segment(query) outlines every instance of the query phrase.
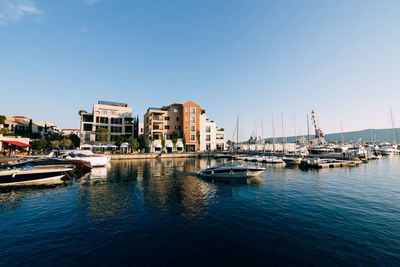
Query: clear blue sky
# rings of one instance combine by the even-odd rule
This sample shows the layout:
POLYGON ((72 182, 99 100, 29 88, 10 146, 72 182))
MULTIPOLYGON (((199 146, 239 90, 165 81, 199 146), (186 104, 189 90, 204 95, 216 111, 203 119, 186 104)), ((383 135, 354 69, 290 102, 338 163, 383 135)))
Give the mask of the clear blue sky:
POLYGON ((322 129, 328 132, 338 132, 342 121, 344 131, 371 128, 390 128, 389 106, 392 106, 396 124, 400 125, 400 1, 368 1, 364 0, 326 1, 315 0, 293 1, 246 1, 224 0, 172 1, 73 0, 63 1, 39 0, 0 0, 0 87, 1 97, 0 112, 9 115, 24 115, 36 120, 53 122, 63 128, 79 128, 78 109, 90 110, 98 100, 127 102, 142 119, 147 107, 193 100, 206 109, 209 117, 227 130, 227 139, 231 138, 238 113, 241 120, 241 137, 248 137, 255 128, 255 120, 261 136, 261 116, 264 120, 264 136, 271 136, 271 117, 274 113, 277 134, 281 133, 281 113, 284 113, 285 135, 294 134, 294 117, 296 122, 297 133, 306 129, 306 114, 315 109, 322 129))

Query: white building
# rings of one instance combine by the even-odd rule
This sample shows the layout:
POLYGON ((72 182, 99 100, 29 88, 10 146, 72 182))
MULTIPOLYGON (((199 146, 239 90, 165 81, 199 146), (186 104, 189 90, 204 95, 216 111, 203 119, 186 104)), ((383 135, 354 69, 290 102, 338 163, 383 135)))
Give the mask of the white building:
POLYGON ((223 129, 217 129, 217 126, 215 122, 211 120, 208 120, 205 112, 200 113, 200 151, 217 151, 215 150, 221 151, 225 149, 225 133, 223 129))

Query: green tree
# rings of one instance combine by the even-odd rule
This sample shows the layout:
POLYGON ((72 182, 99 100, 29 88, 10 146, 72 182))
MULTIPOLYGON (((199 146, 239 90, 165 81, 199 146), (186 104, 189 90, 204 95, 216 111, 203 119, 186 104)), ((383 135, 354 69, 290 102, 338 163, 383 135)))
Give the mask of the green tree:
POLYGON ((79 110, 78 113, 81 117, 82 113, 87 113, 87 111, 85 110, 79 110))
POLYGON ((69 141, 70 139, 74 148, 81 146, 80 145, 81 139, 75 134, 70 134, 68 137, 69 141))
POLYGON ((172 134, 171 138, 173 145, 174 150, 176 150, 176 145, 179 138, 181 138, 181 135, 179 131, 173 131, 172 134))
POLYGON ((8 133, 8 129, 7 128, 3 128, 1 129, 0 130, 0 134, 5 135, 8 133))
POLYGON ((163 138, 161 142, 162 148, 163 151, 165 148, 165 144, 166 146, 165 141, 165 139, 163 138))
POLYGON ((139 148, 140 149, 144 149, 146 147, 144 135, 142 134, 138 136, 139 148))
POLYGON ((43 137, 42 138, 38 140, 33 142, 32 144, 32 148, 35 150, 42 150, 46 148, 48 144, 47 140, 43 137))
POLYGON ((199 129, 196 133, 197 140, 199 145, 200 145, 200 133, 199 129))
POLYGON ((110 134, 109 135, 109 130, 105 128, 101 127, 99 127, 95 132, 96 136, 96 140, 99 141, 104 142, 108 141, 108 138, 110 134))
POLYGON ((28 128, 28 132, 31 137, 32 134, 32 119, 30 119, 28 128))
POLYGON ((129 147, 135 150, 139 149, 140 145, 139 141, 138 140, 138 139, 131 137, 128 139, 129 147))
POLYGON ((4 115, 0 115, 0 125, 4 125, 6 118, 4 115))
POLYGON ((122 135, 121 135, 117 137, 115 145, 116 144, 118 146, 119 146, 123 143, 127 141, 127 140, 126 136, 122 135))

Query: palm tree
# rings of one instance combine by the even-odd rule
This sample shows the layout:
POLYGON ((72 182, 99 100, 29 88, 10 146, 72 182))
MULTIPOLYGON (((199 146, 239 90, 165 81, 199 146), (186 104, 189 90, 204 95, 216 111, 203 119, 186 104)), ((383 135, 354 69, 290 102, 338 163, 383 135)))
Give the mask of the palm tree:
POLYGON ((54 141, 50 141, 51 148, 52 146, 54 149, 58 149, 60 146, 60 141, 56 140, 52 140, 54 141))
POLYGON ((72 145, 72 141, 69 139, 63 139, 61 142, 61 146, 64 150, 67 146, 68 147, 72 145))

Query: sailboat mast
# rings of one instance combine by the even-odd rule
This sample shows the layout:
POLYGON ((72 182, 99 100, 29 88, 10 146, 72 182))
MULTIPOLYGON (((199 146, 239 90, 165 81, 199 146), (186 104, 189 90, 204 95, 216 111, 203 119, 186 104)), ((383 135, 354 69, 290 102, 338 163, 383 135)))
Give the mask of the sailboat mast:
POLYGON ((272 113, 272 126, 273 140, 273 151, 275 154, 275 134, 274 121, 274 117, 272 113))
POLYGON ((282 144, 283 154, 285 153, 285 149, 284 136, 285 136, 284 133, 284 123, 283 116, 283 112, 281 113, 282 127, 282 144))
POLYGON ((393 116, 392 109, 390 105, 391 122, 392 126, 393 142, 396 143, 395 130, 393 116))
POLYGON ((239 114, 237 117, 237 150, 236 148, 238 154, 239 144, 239 114))

